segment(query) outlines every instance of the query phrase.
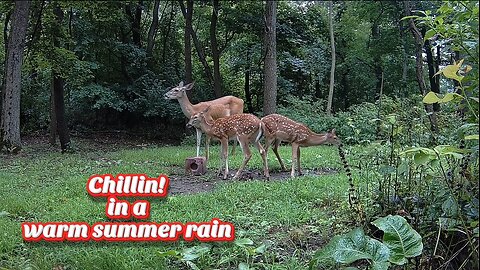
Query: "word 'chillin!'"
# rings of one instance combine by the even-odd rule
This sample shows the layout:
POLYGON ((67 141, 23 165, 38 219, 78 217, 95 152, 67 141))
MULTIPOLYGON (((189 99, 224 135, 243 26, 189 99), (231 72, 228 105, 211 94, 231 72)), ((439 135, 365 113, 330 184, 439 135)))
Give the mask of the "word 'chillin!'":
POLYGON ((115 178, 109 174, 104 175, 94 175, 90 177, 87 183, 87 190, 90 195, 96 197, 121 196, 157 196, 161 197, 166 196, 169 182, 168 176, 161 175, 157 178, 149 178, 143 174, 118 174, 115 178))

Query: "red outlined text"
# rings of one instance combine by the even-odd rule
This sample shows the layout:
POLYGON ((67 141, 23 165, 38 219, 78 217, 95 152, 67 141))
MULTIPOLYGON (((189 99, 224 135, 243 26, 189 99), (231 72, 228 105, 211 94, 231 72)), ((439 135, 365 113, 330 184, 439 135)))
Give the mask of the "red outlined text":
POLYGON ((215 218, 208 222, 198 223, 190 222, 185 224, 174 222, 155 223, 151 222, 99 222, 92 225, 85 223, 54 222, 44 223, 26 222, 22 223, 22 236, 25 241, 126 241, 177 241, 181 237, 187 241, 199 240, 204 242, 223 241, 233 241, 235 232, 233 224, 215 218))
MULTIPOLYGON (((23 239, 30 242, 45 241, 51 242, 74 241, 176 241, 182 238, 186 241, 192 241, 196 240, 205 242, 218 241, 233 241, 235 236, 235 229, 232 223, 224 222, 217 218, 213 218, 210 222, 188 222, 184 224, 177 222, 165 222, 161 223, 149 222, 98 222, 92 225, 84 222, 23 222, 21 226, 23 239)), ((117 196, 122 197, 164 197, 168 194, 169 178, 163 174, 156 178, 149 178, 144 174, 118 174, 115 178, 110 174, 103 175, 93 175, 88 179, 86 187, 89 194, 94 197, 107 197, 105 208, 106 216, 111 219, 148 219, 150 215, 150 202, 146 200, 137 200, 131 203, 126 200, 117 199, 117 196)))
POLYGON ((148 176, 144 174, 118 174, 115 178, 110 174, 106 174, 102 175, 94 175, 89 178, 87 184, 87 190, 90 195, 94 197, 125 196, 152 197, 162 197, 166 196, 169 183, 169 179, 166 175, 161 175, 157 178, 148 178, 148 176))

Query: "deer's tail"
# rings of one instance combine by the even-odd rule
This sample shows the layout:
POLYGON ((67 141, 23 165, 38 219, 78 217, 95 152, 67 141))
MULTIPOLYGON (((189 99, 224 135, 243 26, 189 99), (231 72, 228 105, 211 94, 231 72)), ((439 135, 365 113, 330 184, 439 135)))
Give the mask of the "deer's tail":
POLYGON ((265 130, 265 127, 263 122, 261 121, 260 120, 259 127, 259 128, 257 136, 255 140, 255 142, 258 142, 264 134, 265 130))

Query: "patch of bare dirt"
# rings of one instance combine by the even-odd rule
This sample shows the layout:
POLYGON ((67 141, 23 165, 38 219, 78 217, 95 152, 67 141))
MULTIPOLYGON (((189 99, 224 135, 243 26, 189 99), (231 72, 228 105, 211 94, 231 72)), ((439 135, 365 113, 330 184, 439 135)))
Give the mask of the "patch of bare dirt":
MULTIPOLYGON (((226 183, 234 181, 246 181, 256 179, 267 181, 263 175, 263 172, 259 170, 244 171, 241 178, 238 180, 232 180, 233 175, 237 172, 234 170, 230 170, 230 176, 225 180, 224 180, 214 172, 209 172, 202 176, 195 176, 186 174, 182 174, 179 170, 178 174, 170 174, 169 177, 170 181, 169 188, 169 195, 193 194, 212 191, 220 183, 226 183)), ((304 170, 303 176, 313 176, 334 174, 339 172, 335 169, 331 168, 318 168, 320 169, 304 170)), ((276 171, 270 171, 270 181, 282 181, 290 179, 290 172, 276 171)))

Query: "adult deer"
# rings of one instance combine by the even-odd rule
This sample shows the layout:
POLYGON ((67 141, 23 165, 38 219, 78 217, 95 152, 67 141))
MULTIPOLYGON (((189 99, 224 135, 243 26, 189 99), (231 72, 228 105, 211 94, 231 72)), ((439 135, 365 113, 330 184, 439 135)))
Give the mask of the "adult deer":
MULTIPOLYGON (((214 120, 231 115, 243 113, 244 103, 242 99, 232 96, 225 96, 214 100, 202 102, 193 105, 185 92, 191 90, 194 84, 193 82, 183 86, 183 82, 180 82, 179 85, 173 88, 164 95, 165 99, 177 99, 184 115, 188 118, 210 107, 209 113, 214 120)), ((200 146, 202 133, 200 128, 196 128, 197 150, 196 155, 199 156, 200 152, 200 146)), ((209 137, 206 140, 206 157, 208 160, 209 150, 209 137)), ((232 149, 232 154, 234 151, 235 143, 232 149)))
POLYGON ((282 141, 291 143, 292 147, 292 159, 291 178, 295 177, 295 165, 297 162, 299 175, 302 175, 300 164, 300 147, 314 146, 324 144, 338 144, 340 141, 335 133, 335 129, 323 134, 318 134, 313 132, 309 128, 286 117, 278 114, 270 114, 261 119, 265 126, 265 137, 266 139, 265 150, 268 154, 268 147, 273 143, 274 143, 272 147, 275 154, 281 166, 282 170, 286 170, 285 166, 278 153, 278 147, 282 141))
POLYGON ((229 172, 228 165, 228 141, 232 139, 237 139, 244 155, 244 158, 242 164, 236 173, 233 179, 240 177, 243 170, 251 157, 251 152, 248 143, 253 141, 260 153, 263 161, 264 168, 264 174, 268 180, 269 176, 268 166, 266 158, 266 152, 259 141, 264 131, 264 127, 262 121, 252 114, 237 114, 214 120, 210 114, 209 107, 206 110, 196 114, 191 117, 187 125, 202 129, 202 131, 206 133, 207 137, 210 137, 221 142, 221 148, 219 174, 221 174, 224 167, 223 178, 225 180, 229 172))

